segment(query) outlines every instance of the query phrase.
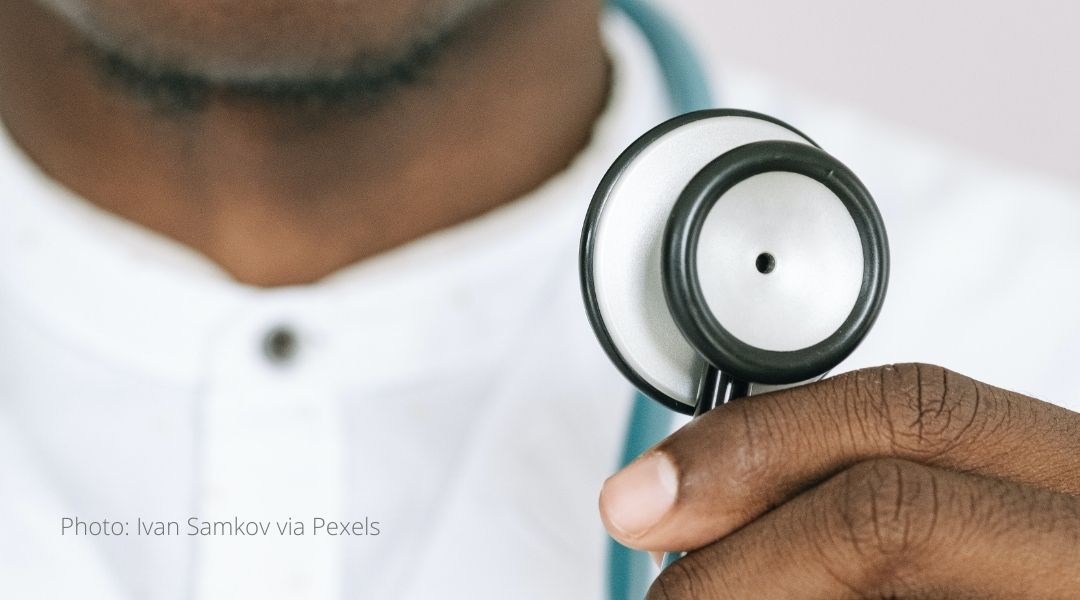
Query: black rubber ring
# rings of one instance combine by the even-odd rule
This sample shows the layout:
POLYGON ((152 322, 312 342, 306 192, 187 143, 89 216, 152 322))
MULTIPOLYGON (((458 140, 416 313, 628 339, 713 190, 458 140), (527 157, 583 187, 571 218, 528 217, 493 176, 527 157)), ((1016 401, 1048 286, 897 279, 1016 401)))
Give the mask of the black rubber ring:
POLYGON ((873 198, 855 175, 839 161, 818 148, 797 142, 765 141, 748 144, 729 151, 706 165, 689 183, 676 203, 665 230, 662 261, 665 298, 677 325, 688 341, 716 368, 743 381, 767 384, 790 384, 814 378, 834 368, 856 348, 877 318, 886 293, 889 268, 889 253, 885 229, 873 198), (840 198, 853 220, 861 239, 864 261, 863 278, 858 298, 844 323, 831 335, 815 345, 795 351, 769 351, 750 345, 737 338, 721 325, 706 303, 698 275, 697 252, 701 232, 707 216, 720 197, 740 182, 766 172, 791 172, 819 181, 840 198))
POLYGON ((773 117, 750 111, 735 109, 709 109, 677 116, 656 126, 638 138, 618 157, 602 179, 594 195, 584 223, 579 250, 581 289, 589 321, 603 349, 617 369, 638 389, 656 401, 673 410, 688 415, 694 415, 695 406, 687 404, 665 394, 650 383, 630 366, 617 347, 608 331, 601 314, 594 284, 593 253, 596 229, 612 189, 624 171, 641 152, 668 133, 699 120, 718 117, 742 117, 756 119, 780 126, 804 139, 810 144, 815 144, 812 140, 793 127, 773 117))

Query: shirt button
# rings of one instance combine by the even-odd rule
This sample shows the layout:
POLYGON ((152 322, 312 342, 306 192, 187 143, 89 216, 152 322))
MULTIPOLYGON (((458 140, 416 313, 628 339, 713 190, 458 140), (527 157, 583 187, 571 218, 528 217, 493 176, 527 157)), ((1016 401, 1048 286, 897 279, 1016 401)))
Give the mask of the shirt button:
POLYGON ((293 361, 299 352, 299 338, 295 331, 287 326, 279 326, 270 330, 265 336, 263 342, 263 352, 269 362, 278 365, 283 365, 293 361))

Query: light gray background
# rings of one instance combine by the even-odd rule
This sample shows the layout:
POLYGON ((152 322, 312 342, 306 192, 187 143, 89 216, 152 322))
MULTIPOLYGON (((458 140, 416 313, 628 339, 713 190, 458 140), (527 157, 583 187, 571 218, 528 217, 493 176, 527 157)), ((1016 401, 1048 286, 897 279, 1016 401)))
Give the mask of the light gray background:
POLYGON ((843 103, 958 145, 988 157, 1048 172, 1080 185, 1080 11, 1080 1, 1069 0, 654 0, 676 17, 701 50, 720 63, 751 68, 819 98, 843 103))

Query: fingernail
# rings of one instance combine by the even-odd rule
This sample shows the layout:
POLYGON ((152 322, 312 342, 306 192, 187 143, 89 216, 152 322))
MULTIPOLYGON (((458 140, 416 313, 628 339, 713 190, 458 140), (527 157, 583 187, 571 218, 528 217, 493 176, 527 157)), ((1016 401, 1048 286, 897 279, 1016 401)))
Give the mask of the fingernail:
POLYGON ((654 563, 658 568, 663 566, 664 553, 660 552, 649 552, 650 555, 654 563))
POLYGON ((663 452, 653 452, 637 460, 607 480, 601 493, 601 501, 610 525, 626 538, 634 538, 644 534, 667 514, 674 504, 678 487, 678 474, 671 460, 663 452))

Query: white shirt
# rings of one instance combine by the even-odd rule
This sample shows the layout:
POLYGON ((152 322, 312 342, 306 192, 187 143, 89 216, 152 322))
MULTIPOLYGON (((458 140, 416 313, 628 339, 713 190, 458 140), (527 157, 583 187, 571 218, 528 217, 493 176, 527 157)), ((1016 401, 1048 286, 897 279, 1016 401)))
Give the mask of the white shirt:
MULTIPOLYGON (((0 594, 20 598, 602 598, 606 541, 596 511, 596 496, 621 447, 631 390, 602 353, 585 319, 577 279, 577 241, 588 200, 608 165, 633 138, 670 115, 655 61, 638 32, 614 15, 603 24, 616 75, 611 99, 588 147, 569 168, 530 195, 474 221, 434 234, 312 285, 262 291, 236 284, 203 257, 97 209, 48 180, 6 137, 0 141, 0 594), (189 517, 202 521, 271 521, 270 536, 186 536, 189 517), (126 522, 127 537, 61 535, 62 517, 126 522), (314 519, 379 522, 379 535, 336 537, 310 535, 314 519), (282 325, 297 333, 297 356, 283 365, 266 358, 265 336, 282 325), (178 521, 181 536, 136 535, 136 521, 178 521), (277 536, 276 521, 304 521, 304 536, 277 536)), ((1004 175, 858 117, 795 100, 750 77, 728 75, 717 81, 724 104, 768 112, 797 126, 858 173, 877 198, 889 231, 894 260, 889 298, 876 328, 843 368, 910 360, 933 362, 1062 404, 1080 405, 1069 367, 1080 354, 1080 286, 1071 266, 1080 258, 1080 205, 1075 194, 1030 177, 1004 175)))

